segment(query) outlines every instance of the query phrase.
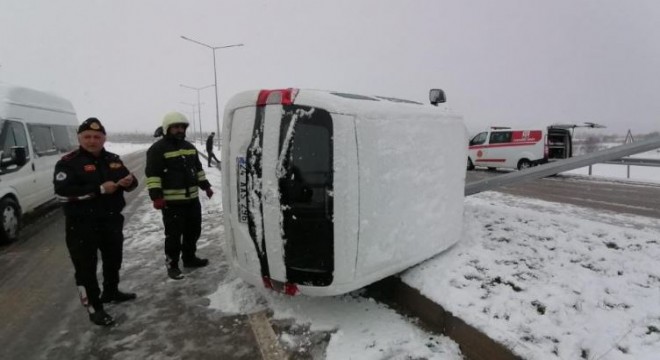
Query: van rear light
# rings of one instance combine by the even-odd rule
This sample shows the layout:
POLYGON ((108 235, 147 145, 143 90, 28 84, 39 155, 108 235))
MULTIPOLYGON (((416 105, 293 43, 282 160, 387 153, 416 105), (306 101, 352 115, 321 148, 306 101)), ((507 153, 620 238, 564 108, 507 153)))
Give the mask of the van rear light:
POLYGON ((295 296, 299 291, 296 284, 292 283, 286 283, 284 289, 284 293, 287 295, 291 296, 295 296))
POLYGON ((257 106, 264 106, 270 104, 292 105, 298 92, 299 89, 289 88, 287 89, 264 90, 260 90, 257 101, 257 106))
POLYGON ((264 287, 269 289, 273 289, 273 284, 272 286, 271 279, 269 277, 265 276, 263 276, 262 279, 264 287))
POLYGON ((284 283, 279 281, 273 280, 267 276, 263 276, 262 279, 265 288, 267 288, 290 296, 294 296, 298 294, 299 290, 296 284, 288 282, 284 283))

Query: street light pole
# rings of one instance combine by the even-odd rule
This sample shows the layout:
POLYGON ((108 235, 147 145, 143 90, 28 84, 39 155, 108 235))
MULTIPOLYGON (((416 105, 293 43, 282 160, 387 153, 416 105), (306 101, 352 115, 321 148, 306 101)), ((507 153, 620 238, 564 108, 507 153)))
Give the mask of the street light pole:
MULTIPOLYGON (((216 85, 212 84, 202 87, 194 87, 182 84, 179 85, 182 87, 197 91, 197 99, 198 115, 199 127, 200 131, 199 132, 199 136, 200 142, 203 142, 203 137, 201 129, 202 129, 201 113, 200 92, 200 91, 216 85)), ((217 91, 216 93, 216 99, 217 97, 217 91)), ((217 106, 217 102, 216 100, 216 104, 217 106)))
MULTIPOLYGON (((187 105, 192 107, 192 117, 193 131, 193 135, 195 131, 195 104, 193 103, 183 102, 179 102, 182 104, 187 105)), ((200 128, 199 130, 201 134, 201 122, 200 124, 200 128)))
POLYGON ((202 42, 189 38, 185 36, 181 35, 180 37, 183 39, 211 49, 213 53, 214 77, 215 94, 216 114, 216 128, 218 151, 220 146, 220 141, 219 112, 218 96, 217 77, 216 58, 215 51, 219 49, 234 47, 242 46, 245 44, 236 44, 221 46, 212 46, 202 42))

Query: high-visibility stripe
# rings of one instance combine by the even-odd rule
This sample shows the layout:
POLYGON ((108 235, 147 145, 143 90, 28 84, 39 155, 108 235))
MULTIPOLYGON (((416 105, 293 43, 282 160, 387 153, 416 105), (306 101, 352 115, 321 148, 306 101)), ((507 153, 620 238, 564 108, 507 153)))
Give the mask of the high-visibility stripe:
MULTIPOLYGON (((186 189, 164 189, 163 192, 163 194, 184 194, 186 193, 186 189)), ((188 188, 188 192, 191 193, 196 193, 198 192, 198 188, 199 187, 196 186, 188 188)))
POLYGON ((203 181, 206 180, 205 172, 203 171, 199 171, 197 174, 198 179, 199 181, 203 181))
POLYGON ((168 152, 165 152, 164 155, 165 158, 171 158, 179 156, 194 155, 198 154, 196 153, 198 152, 194 149, 180 149, 180 150, 168 152))
POLYGON ((146 180, 146 185, 148 189, 160 188, 162 187, 161 178, 159 177, 148 177, 146 180))

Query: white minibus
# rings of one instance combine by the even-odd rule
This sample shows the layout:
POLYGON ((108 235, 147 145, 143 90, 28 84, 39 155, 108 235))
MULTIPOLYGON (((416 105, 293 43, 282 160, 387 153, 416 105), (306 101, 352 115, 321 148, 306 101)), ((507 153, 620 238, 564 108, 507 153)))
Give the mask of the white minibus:
POLYGON ((230 264, 242 278, 256 286, 263 286, 292 295, 299 294, 322 296, 340 294, 354 290, 403 270, 443 251, 459 240, 462 228, 467 136, 462 118, 445 109, 401 99, 317 90, 282 89, 249 91, 237 94, 227 104, 224 115, 222 153, 222 188, 227 254, 230 264))
POLYGON ((0 83, 0 241, 10 241, 16 239, 19 231, 22 216, 55 199, 52 178, 55 163, 65 153, 77 148, 76 131, 78 123, 73 106, 69 101, 59 96, 23 87, 0 83))

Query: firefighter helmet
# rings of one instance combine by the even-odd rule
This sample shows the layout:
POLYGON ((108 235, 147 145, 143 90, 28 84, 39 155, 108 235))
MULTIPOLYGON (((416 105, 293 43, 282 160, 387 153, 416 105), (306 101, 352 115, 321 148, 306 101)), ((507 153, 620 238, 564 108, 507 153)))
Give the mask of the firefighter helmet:
POLYGON ((167 134, 170 126, 174 124, 183 124, 187 127, 189 124, 189 122, 185 115, 179 112, 170 112, 165 115, 163 119, 162 126, 162 130, 164 134, 167 134))

